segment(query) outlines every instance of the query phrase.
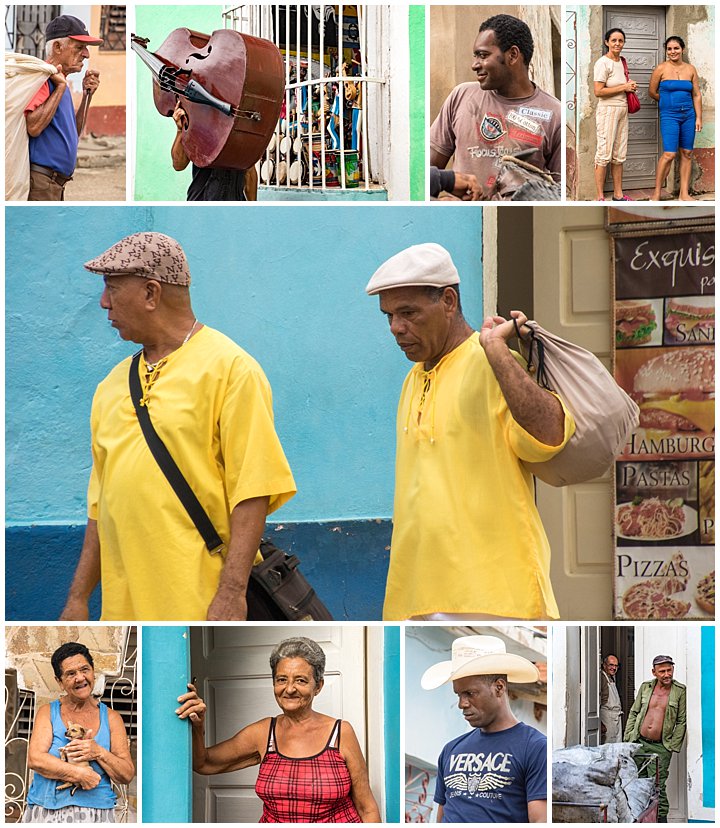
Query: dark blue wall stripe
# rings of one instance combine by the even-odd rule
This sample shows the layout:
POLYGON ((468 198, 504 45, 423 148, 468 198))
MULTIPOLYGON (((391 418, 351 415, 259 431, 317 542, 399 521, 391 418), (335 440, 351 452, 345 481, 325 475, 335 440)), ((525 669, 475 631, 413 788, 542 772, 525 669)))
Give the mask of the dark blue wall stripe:
MULTIPOLYGON (((390 520, 356 520, 325 523, 269 524, 266 536, 284 550, 299 555, 302 571, 336 619, 368 621, 381 619, 391 531, 390 520)), ((6 528, 6 621, 35 621, 56 620, 61 612, 79 554, 84 534, 84 526, 38 525, 6 528)), ((99 619, 100 607, 99 589, 91 599, 91 620, 99 619)))

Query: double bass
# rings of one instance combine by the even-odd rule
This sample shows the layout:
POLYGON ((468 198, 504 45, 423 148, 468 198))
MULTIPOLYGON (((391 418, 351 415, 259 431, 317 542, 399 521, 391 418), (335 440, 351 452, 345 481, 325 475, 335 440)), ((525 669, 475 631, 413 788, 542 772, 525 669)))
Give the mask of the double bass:
POLYGON ((155 53, 148 51, 146 39, 131 34, 131 47, 150 69, 153 76, 153 95, 156 108, 161 115, 171 117, 180 98, 189 122, 180 139, 187 155, 196 166, 247 170, 258 161, 268 144, 280 114, 284 91, 284 68, 281 54, 272 42, 228 29, 218 30, 209 35, 183 28, 173 30, 155 53))

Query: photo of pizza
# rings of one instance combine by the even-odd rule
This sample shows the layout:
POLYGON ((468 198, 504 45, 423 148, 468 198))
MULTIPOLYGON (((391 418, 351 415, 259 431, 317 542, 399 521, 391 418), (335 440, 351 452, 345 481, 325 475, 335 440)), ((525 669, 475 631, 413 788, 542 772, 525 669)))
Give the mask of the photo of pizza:
POLYGON ((714 617, 715 613, 715 576, 714 570, 700 580, 696 587, 695 600, 699 608, 706 612, 714 617))
POLYGON ((622 598, 623 611, 626 617, 633 620, 668 620, 685 618, 691 607, 691 602, 681 600, 676 596, 686 591, 689 579, 688 575, 677 575, 688 571, 683 553, 677 552, 665 566, 665 572, 670 574, 637 582, 624 591, 622 598))

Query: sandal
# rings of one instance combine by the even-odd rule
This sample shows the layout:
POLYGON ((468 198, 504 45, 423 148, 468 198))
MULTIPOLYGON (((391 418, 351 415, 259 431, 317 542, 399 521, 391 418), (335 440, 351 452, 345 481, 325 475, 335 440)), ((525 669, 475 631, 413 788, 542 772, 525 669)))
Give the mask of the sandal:
POLYGON ((612 201, 619 202, 627 202, 634 201, 634 199, 627 197, 629 196, 624 195, 623 196, 619 198, 614 196, 612 197, 612 201))

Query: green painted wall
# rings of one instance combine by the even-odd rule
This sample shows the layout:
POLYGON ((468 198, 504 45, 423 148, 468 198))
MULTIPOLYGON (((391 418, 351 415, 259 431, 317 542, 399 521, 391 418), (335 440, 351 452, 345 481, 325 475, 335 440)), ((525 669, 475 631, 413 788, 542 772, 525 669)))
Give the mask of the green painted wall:
MULTIPOLYGON (((140 58, 133 53, 130 58, 136 62, 136 85, 137 117, 134 198, 139 201, 185 201, 187 190, 191 180, 190 167, 180 173, 173 170, 170 149, 176 133, 175 124, 171 118, 161 116, 155 108, 152 93, 152 75, 140 58)), ((151 39, 148 47, 150 51, 158 48, 173 29, 184 27, 207 33, 223 28, 222 5, 190 6, 137 6, 135 8, 136 18, 136 35, 151 39)))
POLYGON ((425 6, 409 6, 410 71, 410 151, 409 155, 410 171, 410 200, 425 200, 426 161, 425 136, 425 29, 426 12, 425 6))

